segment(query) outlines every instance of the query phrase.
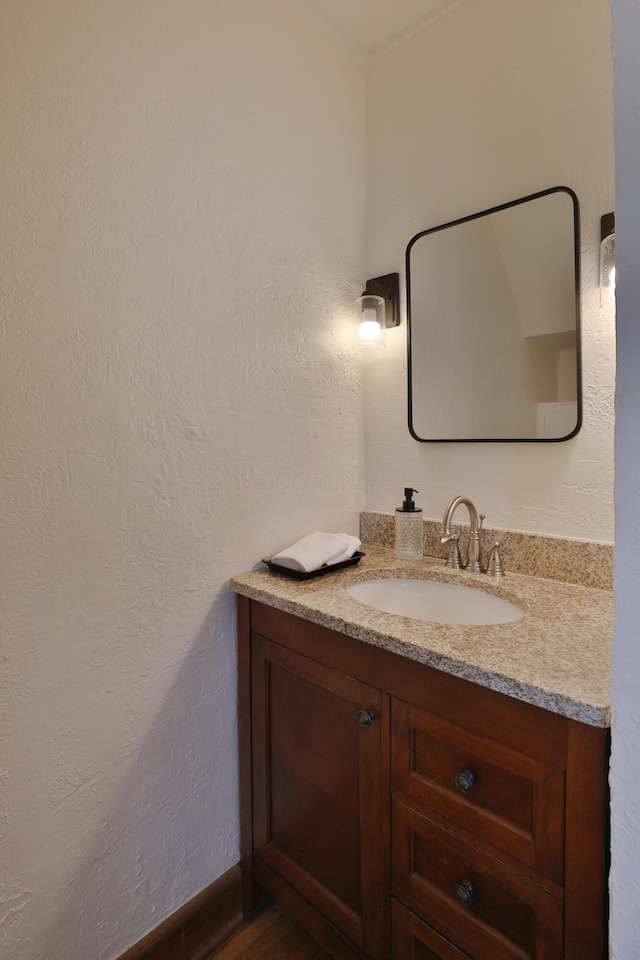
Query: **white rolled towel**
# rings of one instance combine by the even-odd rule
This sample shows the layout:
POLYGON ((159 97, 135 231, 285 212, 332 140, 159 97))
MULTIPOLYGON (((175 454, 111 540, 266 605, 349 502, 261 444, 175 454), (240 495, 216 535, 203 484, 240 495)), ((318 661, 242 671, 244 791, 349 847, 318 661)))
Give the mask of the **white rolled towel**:
POLYGON ((272 562, 290 569, 306 572, 317 570, 326 565, 338 563, 351 558, 361 545, 361 541, 357 537, 343 533, 333 534, 317 531, 306 536, 285 549, 272 558, 272 562))

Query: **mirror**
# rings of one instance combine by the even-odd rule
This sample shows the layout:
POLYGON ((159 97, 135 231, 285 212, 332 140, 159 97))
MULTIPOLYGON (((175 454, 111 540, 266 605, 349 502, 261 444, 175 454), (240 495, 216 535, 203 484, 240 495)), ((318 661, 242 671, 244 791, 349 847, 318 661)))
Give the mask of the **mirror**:
POLYGON ((579 214, 577 196, 567 187, 555 187, 416 234, 408 244, 406 257, 408 337, 409 430, 417 441, 565 441, 577 433, 581 423, 579 280, 579 214))

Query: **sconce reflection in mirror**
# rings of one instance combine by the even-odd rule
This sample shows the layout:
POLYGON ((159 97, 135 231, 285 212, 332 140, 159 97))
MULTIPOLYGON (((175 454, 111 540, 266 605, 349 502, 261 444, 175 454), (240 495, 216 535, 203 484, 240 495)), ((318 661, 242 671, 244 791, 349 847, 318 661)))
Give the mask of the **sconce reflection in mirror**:
POLYGON ((360 329, 360 341, 362 345, 373 346, 385 346, 385 332, 387 328, 400 325, 399 300, 399 273, 393 273, 384 276, 368 280, 362 295, 358 300, 361 318, 360 329))
POLYGON ((615 300, 615 214, 611 212, 601 217, 600 268, 600 305, 604 304, 615 300))

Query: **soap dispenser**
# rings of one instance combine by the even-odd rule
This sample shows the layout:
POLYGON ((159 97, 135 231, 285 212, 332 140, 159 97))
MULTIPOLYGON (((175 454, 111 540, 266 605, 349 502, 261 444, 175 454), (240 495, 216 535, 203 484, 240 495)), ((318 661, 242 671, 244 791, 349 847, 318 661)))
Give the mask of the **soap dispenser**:
POLYGON ((418 560, 423 558, 423 531, 422 508, 417 508, 413 500, 413 494, 419 492, 411 488, 404 488, 405 498, 401 507, 396 509, 395 518, 395 556, 400 559, 418 560))

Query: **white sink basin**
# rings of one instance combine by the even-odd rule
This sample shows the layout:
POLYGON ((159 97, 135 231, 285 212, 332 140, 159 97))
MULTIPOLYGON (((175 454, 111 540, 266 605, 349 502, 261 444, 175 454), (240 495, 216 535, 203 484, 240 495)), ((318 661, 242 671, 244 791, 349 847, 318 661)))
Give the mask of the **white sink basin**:
POLYGON ((345 589, 355 600, 381 611, 432 622, 463 625, 490 625, 517 621, 524 616, 524 611, 510 602, 483 591, 459 585, 428 580, 404 579, 377 579, 357 583, 345 589))

